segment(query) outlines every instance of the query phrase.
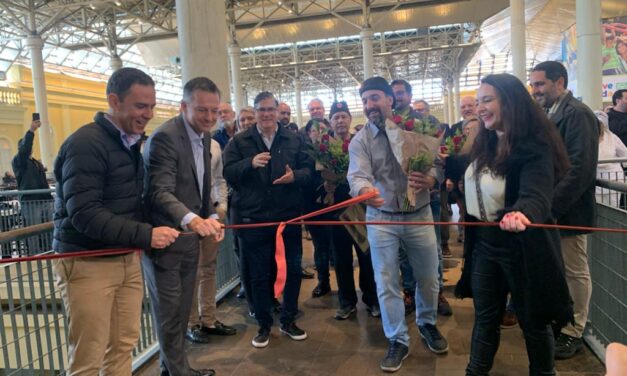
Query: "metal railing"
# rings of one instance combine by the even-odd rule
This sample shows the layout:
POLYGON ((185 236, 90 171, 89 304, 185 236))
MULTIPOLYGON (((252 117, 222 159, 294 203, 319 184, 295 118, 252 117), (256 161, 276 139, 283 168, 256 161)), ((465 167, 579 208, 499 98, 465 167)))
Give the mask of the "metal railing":
MULTIPOLYGON (((593 288, 589 309, 588 321, 584 335, 585 341, 603 362, 605 358, 605 349, 609 343, 614 342, 627 343, 627 304, 625 300, 627 293, 627 234, 594 232, 589 236, 588 247, 588 258, 593 288)), ((627 211, 625 205, 625 196, 627 192, 627 184, 625 184, 624 174, 618 173, 608 173, 605 177, 610 179, 597 179, 597 227, 627 228, 627 211)))
MULTIPOLYGON (((15 257, 15 262, 0 265, 0 375, 64 375, 67 364, 67 320, 60 293, 56 288, 52 261, 44 260, 20 262, 19 256, 30 253, 8 254, 15 257)), ((218 255, 216 276, 217 296, 218 301, 239 283, 239 273, 236 256, 233 250, 233 236, 231 231, 227 230, 218 255)), ((137 346, 133 352, 133 370, 141 367, 160 350, 152 320, 150 300, 146 291, 144 295, 140 320, 140 335, 137 346)), ((0 245, 3 249, 7 247, 12 250, 40 239, 42 235, 50 237, 52 232, 52 223, 48 222, 24 228, 22 223, 0 234, 0 245)))
MULTIPOLYGON (((45 198, 45 195, 50 197, 55 192, 51 189, 42 189, 40 190, 20 191, 14 190, 4 191, 0 191, 0 232, 5 233, 12 230, 23 228, 49 222, 52 220, 53 208, 53 198, 45 198)), ((45 232, 19 240, 0 242, 1 257, 6 258, 37 254, 52 250, 52 232, 45 232)))

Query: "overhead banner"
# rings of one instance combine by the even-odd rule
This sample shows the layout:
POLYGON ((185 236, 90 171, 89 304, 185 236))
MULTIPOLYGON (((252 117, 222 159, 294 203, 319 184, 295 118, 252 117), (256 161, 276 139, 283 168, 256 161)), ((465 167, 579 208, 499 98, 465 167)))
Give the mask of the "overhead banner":
MULTIPOLYGON (((627 16, 614 18, 602 19, 601 41, 602 71, 603 78, 602 97, 604 102, 611 101, 611 97, 616 90, 623 89, 627 89, 627 16)), ((573 25, 563 33, 562 46, 562 60, 568 72, 569 80, 569 88, 577 97, 577 40, 576 25, 573 25)))

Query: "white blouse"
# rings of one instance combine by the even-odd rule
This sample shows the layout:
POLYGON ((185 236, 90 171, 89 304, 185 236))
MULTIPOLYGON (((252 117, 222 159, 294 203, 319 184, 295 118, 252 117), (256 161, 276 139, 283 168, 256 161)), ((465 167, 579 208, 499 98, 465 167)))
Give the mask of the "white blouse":
MULTIPOLYGON (((481 171, 479 181, 481 190, 483 205, 485 209, 485 213, 488 221, 495 221, 497 218, 497 211, 504 209, 505 193, 505 178, 492 174, 487 168, 481 171)), ((466 207, 467 213, 481 220, 480 204, 477 193, 475 172, 475 162, 467 168, 464 177, 464 187, 466 202, 466 207)))

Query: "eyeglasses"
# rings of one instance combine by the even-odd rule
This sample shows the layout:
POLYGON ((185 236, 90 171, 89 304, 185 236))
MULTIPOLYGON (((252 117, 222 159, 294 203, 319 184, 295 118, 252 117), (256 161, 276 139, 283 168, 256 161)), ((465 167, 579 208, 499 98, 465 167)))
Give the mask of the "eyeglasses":
POLYGON ((275 107, 260 107, 255 109, 256 111, 264 113, 269 113, 274 112, 278 109, 275 107))
POLYGON ((291 112, 283 111, 281 111, 280 114, 283 115, 287 115, 287 116, 291 115, 291 112))

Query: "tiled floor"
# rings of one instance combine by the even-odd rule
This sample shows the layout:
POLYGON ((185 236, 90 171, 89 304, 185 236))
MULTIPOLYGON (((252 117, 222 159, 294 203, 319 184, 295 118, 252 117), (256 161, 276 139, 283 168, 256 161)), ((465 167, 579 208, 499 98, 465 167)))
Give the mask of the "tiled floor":
MULTIPOLYGON (((257 330, 256 322, 248 316, 245 300, 236 299, 234 291, 218 306, 218 319, 239 329, 237 335, 230 337, 214 337, 212 343, 205 345, 190 345, 187 353, 193 368, 214 368, 218 376, 281 375, 317 376, 322 375, 363 376, 384 374, 379 368, 379 362, 385 353, 387 342, 378 319, 373 318, 368 315, 363 304, 359 302, 357 315, 346 321, 333 320, 333 315, 338 306, 336 291, 322 298, 311 298, 311 291, 315 286, 315 280, 303 280, 300 298, 301 314, 297 321, 298 325, 308 332, 309 339, 299 342, 293 341, 280 333, 275 323, 269 345, 265 350, 252 348, 251 341, 257 330)), ((438 356, 428 351, 420 339, 416 326, 411 324, 415 316, 408 316, 411 337, 410 354, 396 375, 463 375, 468 360, 473 319, 472 299, 459 300, 452 298, 452 290, 460 272, 461 245, 455 242, 456 237, 451 236, 451 248, 455 258, 445 260, 445 293, 453 307, 454 313, 450 318, 439 317, 438 325, 450 344, 449 354, 438 356)), ((495 376, 522 376, 528 374, 527 366, 528 362, 521 332, 519 328, 502 331, 501 345, 491 374, 495 376)), ((556 362, 560 376, 600 376, 604 374, 603 364, 587 349, 572 360, 556 362)), ((159 375, 157 359, 137 373, 142 376, 159 375)), ((304 264, 313 265, 311 243, 305 242, 304 264)))

